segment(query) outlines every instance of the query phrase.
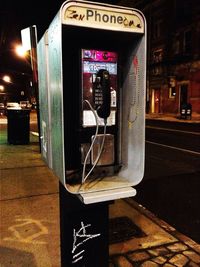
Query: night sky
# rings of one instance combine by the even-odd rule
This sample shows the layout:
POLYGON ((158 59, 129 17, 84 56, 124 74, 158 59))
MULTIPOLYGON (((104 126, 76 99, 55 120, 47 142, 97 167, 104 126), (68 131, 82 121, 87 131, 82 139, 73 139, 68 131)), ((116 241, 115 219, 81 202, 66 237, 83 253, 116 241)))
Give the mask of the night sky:
MULTIPOLYGON (((32 25, 36 25, 37 29, 37 37, 39 41, 42 36, 57 13, 63 2, 66 2, 62 0, 39 1, 40 0, 29 0, 25 2, 21 0, 16 1, 10 0, 5 0, 1 2, 0 13, 0 73, 10 69, 17 68, 24 68, 28 67, 18 58, 14 54, 13 50, 16 43, 21 43, 21 30, 28 27, 32 25)), ((116 4, 118 0, 104 0, 99 2, 106 2, 110 4, 116 4)))
MULTIPOLYGON (((21 0, 15 1, 4 0, 1 4, 0 11, 0 18, 1 40, 2 43, 2 38, 9 38, 13 39, 15 38, 20 39, 20 33, 21 29, 28 27, 32 25, 37 25, 38 39, 40 39, 57 13, 63 2, 66 2, 62 0, 53 0, 45 2, 37 0, 30 0, 26 1, 27 4, 24 3, 24 0, 22 2, 21 0)), ((98 2, 103 2, 111 4, 115 4, 119 1, 115 0, 104 0, 98 2)), ((93 0, 94 3, 99 1, 93 0)))
POLYGON ((27 4, 20 0, 18 1, 13 1, 5 0, 1 3, 0 14, 0 73, 13 72, 17 71, 26 72, 31 71, 27 67, 28 63, 21 59, 16 56, 14 50, 15 45, 21 43, 21 30, 28 27, 32 25, 36 25, 37 31, 38 40, 40 39, 58 11, 60 7, 64 1, 60 0, 53 1, 49 1, 47 6, 45 1, 43 4, 42 1, 34 0, 36 1, 30 0, 26 1, 27 4))
POLYGON ((2 3, 0 11, 1 17, 0 16, 1 36, 3 32, 5 36, 12 39, 14 36, 19 39, 21 29, 28 27, 31 25, 36 25, 38 30, 38 37, 40 38, 56 14, 59 9, 61 5, 64 1, 60 0, 48 1, 48 5, 44 2, 36 0, 30 0, 26 1, 27 4, 20 0, 18 1, 12 1, 6 0, 7 2, 2 3))

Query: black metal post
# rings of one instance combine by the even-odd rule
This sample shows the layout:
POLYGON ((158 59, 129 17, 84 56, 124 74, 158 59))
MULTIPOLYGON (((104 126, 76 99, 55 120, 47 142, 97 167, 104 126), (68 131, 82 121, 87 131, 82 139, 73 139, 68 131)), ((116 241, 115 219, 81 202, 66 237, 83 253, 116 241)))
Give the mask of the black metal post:
POLYGON ((109 267, 109 242, 108 238, 109 224, 109 202, 105 202, 94 204, 86 205, 79 200, 77 196, 70 193, 69 194, 60 181, 59 187, 60 213, 60 225, 61 247, 61 267, 109 267))

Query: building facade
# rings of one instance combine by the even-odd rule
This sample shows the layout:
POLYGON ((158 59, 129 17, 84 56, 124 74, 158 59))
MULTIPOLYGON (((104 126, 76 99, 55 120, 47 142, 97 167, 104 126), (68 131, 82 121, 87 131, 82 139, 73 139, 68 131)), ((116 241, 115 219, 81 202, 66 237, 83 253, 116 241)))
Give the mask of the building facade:
POLYGON ((200 113, 200 0, 155 0, 123 0, 118 4, 136 8, 142 11, 146 17, 147 23, 148 48, 147 93, 146 101, 147 105, 147 113, 170 113, 179 116, 182 105, 192 104, 192 113, 200 113))

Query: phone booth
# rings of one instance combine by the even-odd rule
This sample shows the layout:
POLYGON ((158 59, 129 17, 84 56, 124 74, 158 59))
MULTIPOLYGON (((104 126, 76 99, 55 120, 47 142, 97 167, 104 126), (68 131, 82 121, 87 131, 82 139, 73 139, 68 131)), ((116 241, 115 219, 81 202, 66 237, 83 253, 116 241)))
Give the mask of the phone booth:
MULTIPOLYGON (((40 112, 41 146, 42 155, 47 164, 60 180, 60 190, 72 200, 74 206, 81 206, 84 210, 97 205, 101 206, 116 199, 131 197, 137 193, 134 187, 142 180, 144 172, 145 128, 146 61, 146 28, 145 19, 142 13, 136 9, 86 1, 65 1, 47 30, 39 42, 37 47, 38 59, 40 112)), ((104 263, 92 263, 95 265, 76 265, 79 266, 108 266, 104 263)), ((71 210, 70 206, 65 208, 71 210)))

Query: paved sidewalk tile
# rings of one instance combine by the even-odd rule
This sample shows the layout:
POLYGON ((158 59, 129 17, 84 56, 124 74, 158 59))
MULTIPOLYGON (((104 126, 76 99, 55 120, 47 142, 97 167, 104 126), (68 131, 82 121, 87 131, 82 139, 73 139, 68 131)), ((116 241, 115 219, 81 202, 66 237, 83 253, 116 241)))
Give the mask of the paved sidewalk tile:
POLYGON ((58 196, 57 192, 56 194, 28 197, 12 200, 7 200, 1 201, 0 245, 0 267, 60 267, 60 251, 59 246, 60 244, 59 225, 58 196))
POLYGON ((114 207, 111 206, 111 216, 129 216, 133 221, 147 235, 144 237, 133 237, 130 240, 116 244, 110 246, 110 266, 121 267, 128 266, 157 267, 159 266, 170 267, 174 266, 179 267, 200 266, 200 245, 187 237, 179 233, 172 227, 141 206, 136 203, 133 198, 128 198, 128 199, 116 201, 114 207))

